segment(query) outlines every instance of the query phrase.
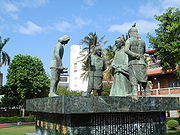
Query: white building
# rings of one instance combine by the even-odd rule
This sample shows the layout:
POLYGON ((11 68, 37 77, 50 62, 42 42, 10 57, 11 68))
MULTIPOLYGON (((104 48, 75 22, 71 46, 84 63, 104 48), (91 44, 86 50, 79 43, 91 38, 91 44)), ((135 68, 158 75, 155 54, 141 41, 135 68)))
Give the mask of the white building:
POLYGON ((80 53, 82 50, 82 46, 80 45, 72 45, 70 49, 70 90, 75 91, 87 91, 87 87, 88 83, 87 81, 83 81, 83 78, 81 78, 81 74, 83 73, 82 68, 82 55, 80 53))
POLYGON ((58 85, 68 88, 69 88, 69 75, 67 74, 62 74, 61 73, 60 78, 58 85))

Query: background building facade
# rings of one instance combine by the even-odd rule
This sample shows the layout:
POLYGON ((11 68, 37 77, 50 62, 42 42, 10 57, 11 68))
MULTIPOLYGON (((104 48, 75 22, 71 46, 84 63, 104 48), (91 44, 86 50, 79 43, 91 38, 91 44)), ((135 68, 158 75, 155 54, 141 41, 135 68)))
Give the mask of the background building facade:
POLYGON ((83 80, 83 78, 81 76, 83 72, 82 67, 82 62, 83 54, 80 54, 80 53, 82 50, 82 46, 80 45, 72 45, 70 49, 70 90, 75 91, 85 91, 83 92, 87 91, 87 84, 88 86, 87 80, 83 80))

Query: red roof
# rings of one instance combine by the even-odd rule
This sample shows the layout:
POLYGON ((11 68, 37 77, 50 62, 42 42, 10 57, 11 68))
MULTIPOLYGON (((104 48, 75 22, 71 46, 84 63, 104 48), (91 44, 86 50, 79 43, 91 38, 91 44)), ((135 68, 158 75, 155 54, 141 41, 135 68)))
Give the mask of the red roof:
POLYGON ((158 49, 154 48, 149 50, 148 51, 147 49, 145 53, 150 54, 152 54, 158 49))
POLYGON ((147 75, 150 76, 159 75, 163 74, 167 74, 175 72, 174 70, 170 70, 166 71, 167 72, 162 71, 162 67, 158 67, 160 68, 148 69, 147 71, 147 75))

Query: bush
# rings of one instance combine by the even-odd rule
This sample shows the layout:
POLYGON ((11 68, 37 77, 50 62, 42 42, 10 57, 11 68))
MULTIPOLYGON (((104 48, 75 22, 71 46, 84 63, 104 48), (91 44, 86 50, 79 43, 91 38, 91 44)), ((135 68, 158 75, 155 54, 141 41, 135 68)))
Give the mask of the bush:
POLYGON ((167 122, 171 120, 177 120, 180 124, 180 117, 166 117, 166 122, 167 122))
POLYGON ((0 117, 0 121, 1 125, 3 123, 11 123, 24 122, 33 122, 34 121, 34 117, 32 116, 20 117, 14 116, 16 117, 0 117))
POLYGON ((176 128, 179 124, 180 123, 176 120, 169 120, 167 123, 167 127, 171 129, 175 129, 175 126, 176 128))
POLYGON ((57 90, 57 94, 61 96, 82 96, 82 93, 81 92, 73 91, 68 90, 67 88, 62 86, 58 86, 57 90))
POLYGON ((167 135, 180 135, 180 130, 167 130, 167 135))

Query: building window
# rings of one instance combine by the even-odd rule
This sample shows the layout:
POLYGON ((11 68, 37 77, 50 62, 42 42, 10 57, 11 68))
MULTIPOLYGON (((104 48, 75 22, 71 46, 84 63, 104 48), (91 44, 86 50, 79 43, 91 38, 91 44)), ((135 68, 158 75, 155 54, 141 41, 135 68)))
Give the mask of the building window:
POLYGON ((169 83, 169 87, 180 87, 180 79, 172 79, 174 80, 170 80, 169 83))
POLYGON ((60 77, 60 82, 67 82, 68 78, 66 77, 60 77))

